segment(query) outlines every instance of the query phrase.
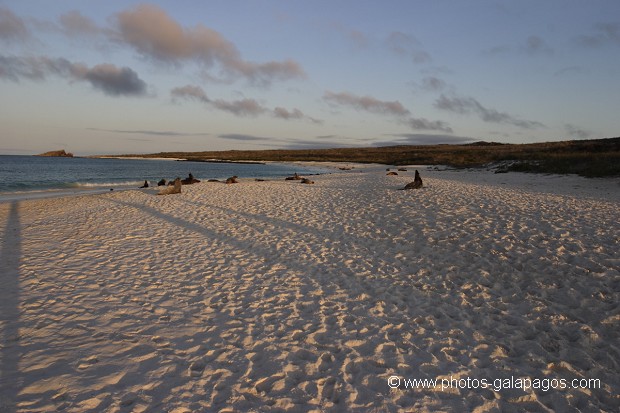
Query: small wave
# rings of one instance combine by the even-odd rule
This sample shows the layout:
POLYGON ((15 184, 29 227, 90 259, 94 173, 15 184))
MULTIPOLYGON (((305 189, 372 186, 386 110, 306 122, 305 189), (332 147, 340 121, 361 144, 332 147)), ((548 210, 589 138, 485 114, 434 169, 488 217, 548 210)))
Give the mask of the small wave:
POLYGON ((138 187, 142 185, 145 181, 125 181, 121 182, 77 182, 68 184, 68 187, 75 188, 89 188, 112 187, 138 187))

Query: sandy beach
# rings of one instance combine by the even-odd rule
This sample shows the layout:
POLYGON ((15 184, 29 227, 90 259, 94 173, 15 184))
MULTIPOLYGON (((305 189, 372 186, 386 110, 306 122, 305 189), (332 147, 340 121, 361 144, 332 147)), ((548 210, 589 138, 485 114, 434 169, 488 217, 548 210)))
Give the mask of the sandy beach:
POLYGON ((182 194, 157 196, 157 188, 87 196, 0 203, 0 412, 181 412, 309 411, 579 412, 618 411, 620 402, 620 184, 618 179, 586 179, 578 177, 419 169, 425 188, 418 190, 398 190, 413 180, 414 166, 396 176, 386 176, 385 166, 374 165, 312 177, 314 186, 281 180, 258 182, 242 179, 239 184, 205 183, 183 187, 182 194))

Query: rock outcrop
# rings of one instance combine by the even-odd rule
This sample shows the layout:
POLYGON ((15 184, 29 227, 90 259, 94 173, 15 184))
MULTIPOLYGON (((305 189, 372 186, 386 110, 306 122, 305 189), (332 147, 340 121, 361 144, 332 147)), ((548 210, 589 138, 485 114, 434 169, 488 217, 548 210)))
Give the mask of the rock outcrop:
POLYGON ((73 154, 65 151, 66 150, 60 150, 56 151, 52 151, 46 152, 35 156, 46 157, 73 157, 73 154))

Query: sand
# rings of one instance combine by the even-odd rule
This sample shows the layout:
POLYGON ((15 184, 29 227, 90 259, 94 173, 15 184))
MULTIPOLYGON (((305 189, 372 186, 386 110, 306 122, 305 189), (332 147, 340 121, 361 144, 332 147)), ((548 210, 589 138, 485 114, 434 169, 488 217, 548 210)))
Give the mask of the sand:
POLYGON ((156 196, 157 188, 87 196, 0 203, 0 412, 103 412, 320 411, 573 412, 618 411, 620 404, 620 185, 617 179, 589 180, 571 176, 556 176, 420 170, 426 188, 409 191, 397 190, 413 179, 414 169, 386 177, 385 167, 369 166, 313 177, 314 186, 281 180, 262 182, 242 179, 239 184, 203 183, 184 187, 181 195, 156 196), (452 388, 405 388, 412 379, 452 380, 452 388), (517 385, 520 378, 536 379, 548 388, 517 385), (573 379, 599 380, 581 388, 570 388, 573 379), (482 388, 483 379, 498 386, 482 388))

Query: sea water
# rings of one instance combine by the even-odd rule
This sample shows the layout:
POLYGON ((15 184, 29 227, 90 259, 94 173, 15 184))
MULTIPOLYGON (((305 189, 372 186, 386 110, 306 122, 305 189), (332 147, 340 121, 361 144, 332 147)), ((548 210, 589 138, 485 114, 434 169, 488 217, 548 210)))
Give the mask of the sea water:
POLYGON ((112 189, 119 190, 137 188, 143 184, 145 180, 152 186, 162 179, 171 180, 177 177, 186 178, 190 173, 199 180, 217 179, 222 180, 234 175, 240 178, 256 178, 271 179, 282 178, 297 172, 301 174, 325 173, 326 169, 302 167, 298 165, 270 163, 264 164, 208 162, 194 162, 156 159, 123 159, 47 157, 0 155, 0 201, 89 193, 98 193, 112 189))

